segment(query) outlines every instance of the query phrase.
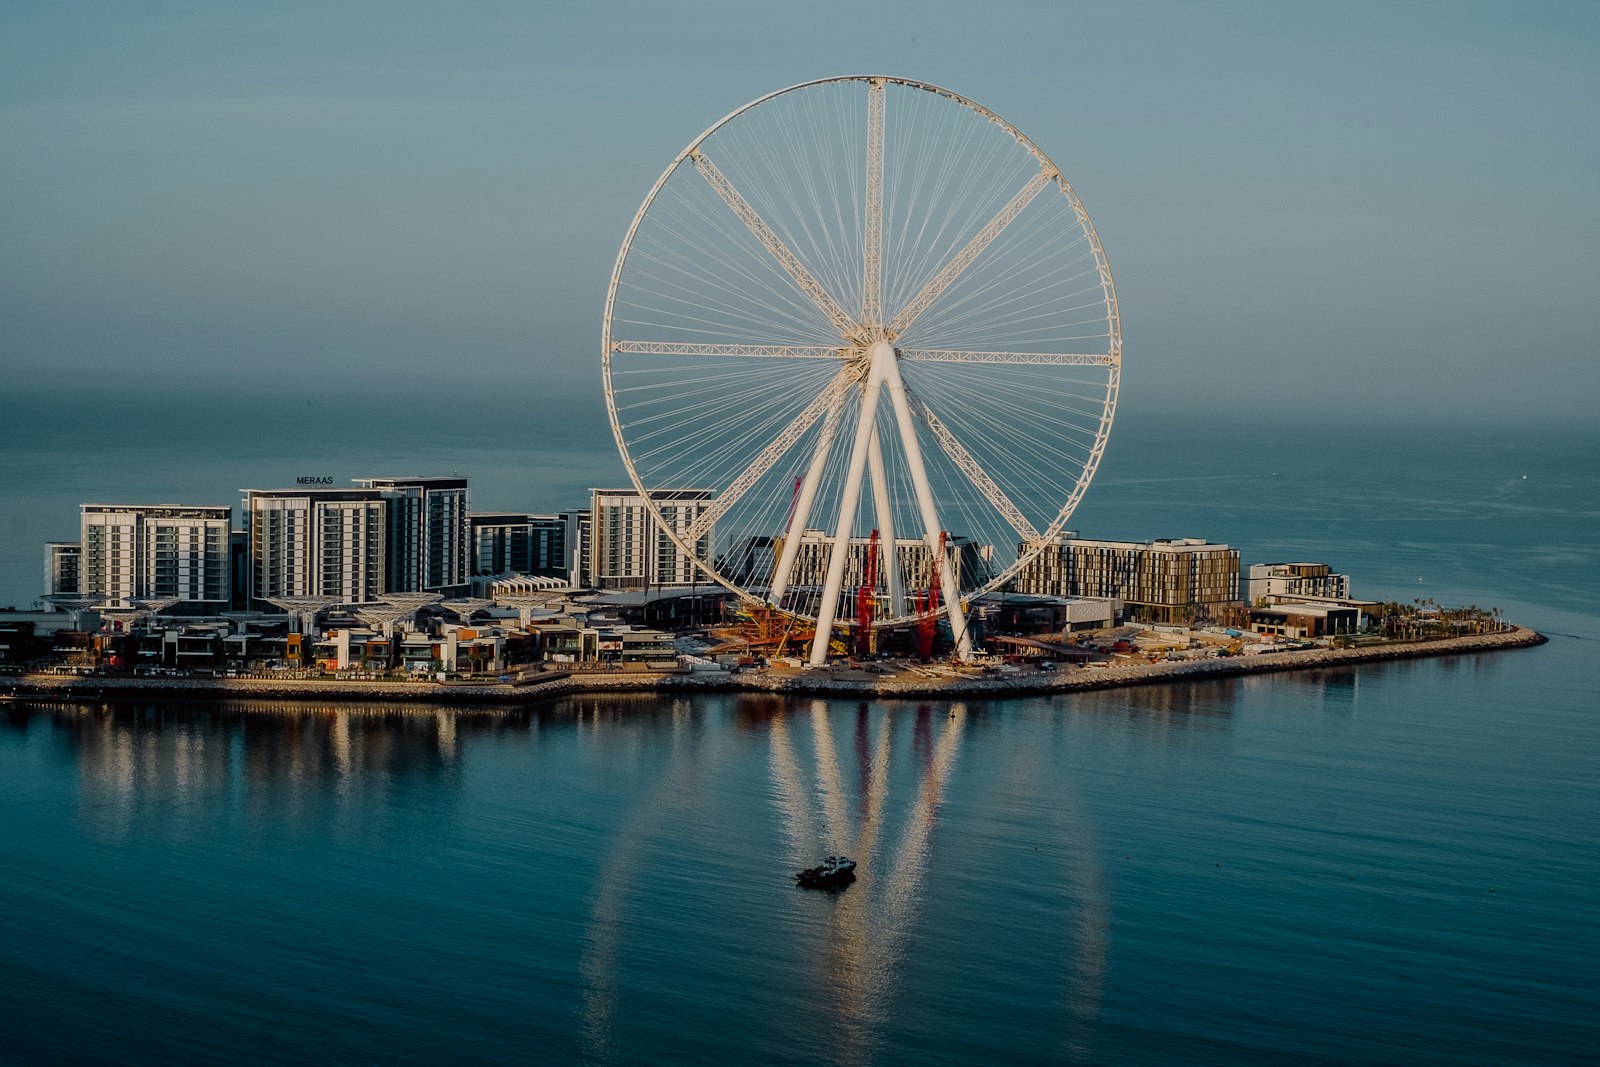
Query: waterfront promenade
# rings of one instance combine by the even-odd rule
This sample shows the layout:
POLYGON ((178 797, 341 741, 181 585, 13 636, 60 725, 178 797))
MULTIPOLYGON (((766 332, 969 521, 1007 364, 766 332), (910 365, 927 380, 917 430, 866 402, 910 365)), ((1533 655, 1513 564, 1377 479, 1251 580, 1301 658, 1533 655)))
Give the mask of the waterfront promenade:
POLYGON ((741 691, 893 698, 959 699, 1086 691, 1258 674, 1325 669, 1374 662, 1494 652, 1543 644, 1548 639, 1532 629, 1517 627, 1502 632, 1423 641, 1398 641, 1345 649, 1312 649, 1198 660, 1083 668, 958 671, 943 667, 887 668, 882 673, 839 667, 805 670, 720 671, 530 671, 511 680, 479 683, 256 677, 220 678, 151 678, 110 675, 29 674, 0 678, 0 698, 77 702, 144 697, 179 698, 447 704, 526 705, 578 693, 623 692, 741 691))

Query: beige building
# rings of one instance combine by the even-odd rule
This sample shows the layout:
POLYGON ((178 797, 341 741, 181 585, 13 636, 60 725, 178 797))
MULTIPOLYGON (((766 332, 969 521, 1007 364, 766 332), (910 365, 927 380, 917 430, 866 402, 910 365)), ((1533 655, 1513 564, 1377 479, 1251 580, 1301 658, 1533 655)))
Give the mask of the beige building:
MULTIPOLYGON (((819 529, 804 531, 788 585, 789 589, 818 588, 824 585, 833 538, 819 529)), ((908 594, 928 589, 931 579, 931 561, 933 554, 921 538, 896 538, 895 553, 904 587, 908 594)), ((953 570, 941 574, 941 583, 961 590, 963 577, 976 571, 981 573, 982 560, 977 546, 963 538, 952 538, 948 545, 953 570)), ((853 537, 848 544, 842 587, 847 593, 853 593, 864 581, 870 538, 853 537)), ((767 573, 757 585, 766 585, 775 562, 775 558, 767 567, 767 573)), ((781 539, 774 539, 774 548, 781 552, 781 539)), ((880 589, 884 587, 884 578, 879 576, 880 589)))
POLYGON ((1215 614, 1239 604, 1240 555, 1237 549, 1195 538, 1161 539, 1149 542, 1123 542, 1066 538, 1048 547, 1020 571, 1014 583, 1017 592, 1034 595, 1112 599, 1123 602, 1128 615, 1148 621, 1174 623, 1199 615, 1215 614))
POLYGON ((1277 603, 1279 598, 1306 599, 1349 600, 1351 596, 1349 575, 1332 573, 1330 565, 1322 563, 1293 562, 1270 564, 1252 564, 1248 570, 1247 599, 1252 606, 1277 603))

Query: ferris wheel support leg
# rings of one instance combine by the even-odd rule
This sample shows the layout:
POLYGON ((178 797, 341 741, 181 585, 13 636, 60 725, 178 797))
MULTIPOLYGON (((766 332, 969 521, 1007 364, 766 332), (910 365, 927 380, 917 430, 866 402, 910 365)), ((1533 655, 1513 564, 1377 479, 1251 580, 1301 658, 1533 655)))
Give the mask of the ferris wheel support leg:
POLYGON ((892 506, 880 436, 875 430, 870 443, 869 460, 880 539, 881 571, 885 577, 890 615, 895 618, 905 613, 903 583, 898 564, 892 506))
MULTIPOLYGON (((882 376, 889 393, 924 526, 924 538, 932 560, 940 554, 940 524, 904 385, 898 370, 897 359, 890 344, 881 341, 872 346, 873 372, 882 376)), ((936 561, 942 569, 941 588, 959 658, 969 662, 974 655, 968 626, 960 601, 960 590, 947 556, 936 561)))
POLYGON ((780 607, 788 586, 803 534, 808 524, 826 462, 831 452, 836 433, 843 401, 842 395, 840 400, 829 409, 811 461, 805 474, 785 534, 781 554, 770 582, 769 599, 774 606, 780 607))
POLYGON ((809 661, 815 667, 825 662, 842 587, 844 571, 871 439, 874 435, 876 411, 884 379, 884 369, 875 354, 866 382, 861 403, 861 409, 840 504, 835 533, 829 554, 828 564, 809 661))

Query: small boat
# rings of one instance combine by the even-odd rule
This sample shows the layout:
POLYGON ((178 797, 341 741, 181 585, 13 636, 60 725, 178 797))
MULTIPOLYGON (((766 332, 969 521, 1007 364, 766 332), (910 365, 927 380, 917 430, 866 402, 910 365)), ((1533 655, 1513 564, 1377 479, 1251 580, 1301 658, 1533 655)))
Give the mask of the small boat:
POLYGON ((856 862, 846 857, 829 855, 820 865, 798 872, 795 877, 802 888, 830 889, 841 889, 856 880, 856 862))

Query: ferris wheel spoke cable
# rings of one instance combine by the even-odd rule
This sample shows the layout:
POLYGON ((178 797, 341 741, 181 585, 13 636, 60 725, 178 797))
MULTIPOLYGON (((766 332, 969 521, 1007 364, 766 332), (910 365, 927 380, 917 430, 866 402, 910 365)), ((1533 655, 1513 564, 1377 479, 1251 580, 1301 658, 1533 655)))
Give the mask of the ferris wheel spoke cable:
MULTIPOLYGON (((777 285, 779 274, 766 249, 749 245, 753 235, 739 226, 723 204, 697 200, 683 202, 684 221, 671 217, 662 226, 663 236, 675 239, 671 242, 660 241, 663 257, 662 267, 683 275, 685 292, 700 292, 705 259, 720 267, 727 276, 713 283, 741 301, 739 305, 717 303, 754 327, 772 326, 750 312, 765 310, 779 311, 793 327, 813 334, 827 328, 814 302, 795 290, 790 278, 777 285), (722 235, 723 241, 710 241, 679 229, 698 221, 722 235), (668 255, 686 265, 680 268, 664 258, 668 255), (701 261, 696 274, 696 261, 701 261)), ((690 296, 675 297, 692 305, 701 303, 690 296)))
MULTIPOLYGON (((697 249, 690 235, 680 233, 663 224, 665 235, 677 238, 678 244, 670 244, 654 239, 660 254, 656 257, 662 269, 683 277, 683 282, 673 282, 667 275, 655 276, 642 271, 643 279, 676 286, 686 294, 702 293, 706 281, 739 297, 743 305, 714 302, 686 295, 658 293, 658 297, 701 309, 721 308, 754 326, 770 328, 773 324, 752 314, 751 302, 756 309, 779 313, 797 329, 815 332, 817 309, 812 302, 800 298, 787 283, 782 290, 715 242, 702 241, 697 249), (676 266, 667 256, 692 264, 690 252, 723 268, 731 277, 726 280, 702 279, 676 266), (765 293, 768 299, 763 299, 751 286, 765 293), (745 287, 742 291, 735 283, 742 279, 745 287)), ((726 234, 729 247, 739 249, 741 255, 752 255, 755 251, 744 246, 749 236, 735 233, 729 228, 726 234)), ((691 205, 689 209, 702 216, 710 215, 699 205, 691 205)), ((725 211, 720 211, 714 225, 723 226, 725 211)))
MULTIPOLYGON (((786 402, 774 402, 767 405, 763 420, 752 426, 753 419, 745 418, 737 435, 730 434, 719 450, 702 455, 695 472, 698 476, 700 468, 712 469, 730 456, 754 447, 753 443, 769 441, 769 449, 787 433, 797 437, 815 420, 806 413, 813 407, 819 412, 831 404, 838 390, 832 387, 826 389, 799 414, 786 419, 780 427, 780 420, 790 413, 792 405, 786 402)), ((714 422, 698 433, 681 441, 682 448, 679 455, 696 456, 700 439, 721 428, 714 422)), ((781 457, 774 455, 772 463, 781 457)))
MULTIPOLYGON (((699 426, 686 420, 665 421, 658 415, 631 421, 628 426, 642 446, 658 439, 661 444, 648 449, 641 449, 641 459, 648 460, 665 452, 670 457, 690 457, 698 454, 696 450, 706 445, 706 441, 720 435, 735 444, 742 438, 728 432, 727 424, 712 411, 699 426)), ((766 406, 750 410, 740 420, 740 430, 764 417, 770 417, 769 412, 786 410, 789 405, 773 402, 766 406)), ((712 406, 715 410, 722 407, 728 402, 722 401, 712 406)), ((743 398, 735 395, 732 399, 736 402, 743 398)))
POLYGON ((757 214, 708 157, 697 151, 690 158, 705 179, 758 240, 773 256, 802 292, 813 301, 844 338, 853 332, 855 323, 762 218, 757 214))
MULTIPOLYGON (((688 294, 697 293, 668 275, 653 275, 641 269, 641 276, 634 280, 634 288, 639 293, 654 297, 661 302, 655 313, 665 319, 726 330, 736 323, 771 334, 775 318, 786 321, 791 330, 816 333, 804 316, 804 309, 785 294, 775 293, 773 301, 755 302, 747 298, 742 306, 703 296, 695 297, 688 294)), ((671 322, 661 323, 670 327, 671 322)))
MULTIPOLYGON (((1066 433, 1087 435, 1089 431, 1078 424, 1052 418, 1034 410, 1019 413, 1013 410, 1011 419, 1003 419, 989 406, 969 403, 955 396, 944 395, 939 406, 960 424, 973 428, 975 440, 1005 442, 1006 450, 1032 455, 1043 463, 1081 463, 1084 457, 1050 443, 1046 437, 1037 431, 1040 424, 1055 426, 1066 433), (1019 429, 1019 425, 1027 428, 1025 433, 1019 429)), ((1034 469, 1049 469, 1037 465, 1034 469)))

